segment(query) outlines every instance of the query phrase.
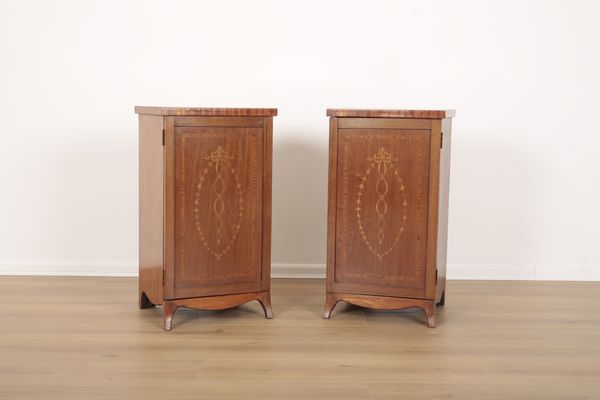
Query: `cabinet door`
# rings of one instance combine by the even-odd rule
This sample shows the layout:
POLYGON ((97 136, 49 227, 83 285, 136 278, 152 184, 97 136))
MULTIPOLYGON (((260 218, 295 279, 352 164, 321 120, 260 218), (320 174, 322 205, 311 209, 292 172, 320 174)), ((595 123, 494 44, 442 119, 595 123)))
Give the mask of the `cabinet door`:
POLYGON ((419 298, 426 297, 427 243, 430 129, 409 130, 405 129, 340 129, 338 134, 337 163, 335 264, 333 290, 339 292, 419 298))
POLYGON ((174 127, 173 151, 174 185, 173 229, 173 298, 196 297, 257 291, 261 289, 262 187, 263 127, 182 127, 174 127))

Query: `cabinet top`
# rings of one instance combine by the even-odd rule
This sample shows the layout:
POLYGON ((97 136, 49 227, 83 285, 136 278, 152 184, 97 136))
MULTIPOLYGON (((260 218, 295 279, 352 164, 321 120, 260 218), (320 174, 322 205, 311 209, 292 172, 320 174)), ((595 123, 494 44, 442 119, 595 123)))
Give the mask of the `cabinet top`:
POLYGON ((262 117, 277 116, 277 108, 208 108, 186 107, 163 107, 141 106, 135 106, 135 113, 140 114, 146 114, 168 116, 213 116, 236 117, 262 117))
POLYGON ((341 118, 348 117, 371 118, 400 118, 423 119, 437 119, 452 118, 455 114, 455 110, 395 110, 373 109, 327 109, 327 116, 341 118))

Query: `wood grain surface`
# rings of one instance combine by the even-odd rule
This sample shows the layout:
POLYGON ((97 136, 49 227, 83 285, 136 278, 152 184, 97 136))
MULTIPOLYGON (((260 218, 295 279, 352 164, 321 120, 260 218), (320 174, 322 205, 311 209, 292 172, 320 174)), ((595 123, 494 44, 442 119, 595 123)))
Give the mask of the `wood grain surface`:
POLYGON ((188 107, 164 107, 142 106, 135 106, 135 112, 138 114, 149 114, 167 116, 213 116, 236 117, 271 117, 277 115, 277 109, 271 108, 210 108, 188 107))
POLYGON ((341 292, 400 297, 427 298, 425 291, 425 281, 427 258, 428 186, 430 139, 430 130, 372 129, 358 129, 341 129, 338 138, 336 231, 335 270, 334 292, 341 292))
POLYGON ((459 399, 463 400, 516 399, 538 400, 597 399, 600 392, 600 309, 597 305, 600 282, 450 281, 446 306, 437 309, 437 329, 424 328, 425 314, 419 309, 380 312, 339 303, 331 320, 320 318, 325 297, 323 280, 272 280, 272 299, 278 317, 267 321, 257 301, 226 311, 178 310, 174 320, 174 331, 162 331, 161 307, 139 310, 137 306, 137 278, 0 277, 0 304, 4 313, 0 330, 0 398, 37 400, 154 399, 459 399))
POLYGON ((269 290, 263 292, 245 293, 194 298, 171 300, 165 300, 163 308, 164 322, 164 329, 168 331, 172 329, 172 322, 174 315, 178 308, 185 307, 200 310, 223 310, 236 307, 254 300, 257 300, 262 306, 266 318, 271 319, 273 316, 269 290))
POLYGON ((327 116, 341 118, 347 117, 370 118, 392 118, 437 119, 452 118, 455 114, 455 110, 400 110, 378 109, 327 109, 327 116))
POLYGON ((175 134, 175 254, 175 298, 185 298, 261 291, 262 205, 263 128, 259 128, 237 127, 175 127, 175 134))
POLYGON ((139 115, 139 214, 139 308, 146 308, 161 304, 163 300, 163 244, 164 172, 162 136, 163 128, 163 117, 151 115, 139 115))
POLYGON ((452 126, 450 119, 445 119, 441 121, 441 129, 442 133, 440 154, 439 159, 440 168, 439 179, 439 188, 437 240, 436 265, 437 269, 436 302, 443 304, 446 276, 447 262, 449 203, 450 165, 451 156, 452 126))

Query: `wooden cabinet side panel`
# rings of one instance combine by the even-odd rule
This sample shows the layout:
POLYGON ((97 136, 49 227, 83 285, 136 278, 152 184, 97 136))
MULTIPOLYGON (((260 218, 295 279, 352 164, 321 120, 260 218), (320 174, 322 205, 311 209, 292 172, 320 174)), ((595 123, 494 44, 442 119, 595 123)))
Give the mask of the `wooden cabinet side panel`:
POLYGON ((162 304, 163 300, 163 189, 164 178, 162 137, 163 123, 163 117, 151 115, 139 115, 139 294, 141 298, 143 292, 151 302, 156 305, 162 304))
POLYGON ((433 120, 432 125, 430 141, 429 180, 429 198, 427 236, 427 257, 426 280, 426 298, 430 299, 434 299, 436 294, 436 271, 438 216, 440 169, 441 120, 433 120))
POLYGON ((174 263, 175 241, 174 225, 175 203, 175 179, 174 175, 175 171, 175 133, 174 116, 164 117, 164 161, 164 182, 163 186, 164 190, 164 268, 164 299, 173 299, 175 296, 175 267, 174 263))
POLYGON ((436 302, 440 301, 446 285, 447 244, 448 236, 448 220, 449 198, 449 188, 451 149, 451 140, 452 120, 450 118, 442 120, 441 129, 443 133, 443 144, 440 156, 439 200, 438 213, 438 229, 436 262, 438 272, 436 290, 436 302))
POLYGON ((272 146, 273 138, 272 134, 273 118, 267 116, 264 120, 264 126, 263 139, 264 143, 263 158, 263 166, 262 223, 262 266, 261 271, 262 291, 270 290, 271 266, 271 241, 272 219, 272 146))
POLYGON ((327 256, 326 289, 329 293, 334 290, 335 274, 335 254, 336 232, 337 187, 337 163, 338 119, 333 117, 330 120, 329 145, 329 152, 328 205, 327 245, 327 256))

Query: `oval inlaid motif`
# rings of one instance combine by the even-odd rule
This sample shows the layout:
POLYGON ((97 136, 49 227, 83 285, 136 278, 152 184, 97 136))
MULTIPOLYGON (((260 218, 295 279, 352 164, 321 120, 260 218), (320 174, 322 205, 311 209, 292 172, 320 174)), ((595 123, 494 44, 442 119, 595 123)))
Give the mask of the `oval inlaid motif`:
POLYGON ((386 151, 382 146, 377 153, 367 158, 369 165, 361 177, 356 198, 356 217, 360 236, 370 252, 376 256, 380 261, 393 251, 406 227, 407 213, 407 203, 404 184, 397 166, 398 159, 386 151), (391 184, 396 184, 400 192, 402 214, 400 227, 395 233, 392 243, 388 245, 383 244, 386 237, 386 227, 389 221, 389 193, 391 184), (362 218, 366 215, 374 220, 377 233, 375 237, 369 238, 365 230, 362 218), (365 204, 363 198, 367 190, 372 190, 376 196, 376 204, 365 204))
POLYGON ((234 158, 220 146, 204 158, 209 163, 202 170, 196 189, 194 204, 194 211, 196 227, 201 241, 206 249, 218 260, 230 250, 238 235, 241 225, 244 210, 242 189, 238 173, 230 163, 234 158), (235 215, 232 224, 226 227, 224 214, 235 215), (213 221, 209 228, 203 226, 202 221, 213 221), (227 195, 229 190, 235 190, 235 196, 227 195), (207 200, 212 198, 212 203, 207 205, 207 200), (214 239, 209 242, 209 236, 214 239), (228 231, 229 237, 225 236, 228 231))

